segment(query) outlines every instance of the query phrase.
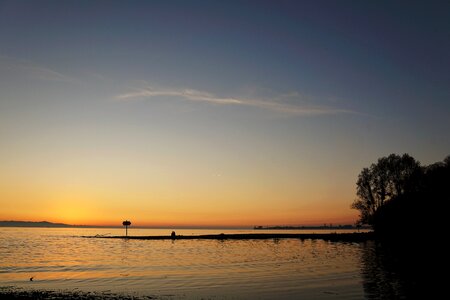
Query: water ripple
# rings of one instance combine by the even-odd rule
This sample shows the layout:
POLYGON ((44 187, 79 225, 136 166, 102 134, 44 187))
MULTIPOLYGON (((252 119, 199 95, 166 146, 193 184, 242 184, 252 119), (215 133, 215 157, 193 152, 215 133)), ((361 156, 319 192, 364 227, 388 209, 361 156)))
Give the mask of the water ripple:
MULTIPOLYGON (((138 292, 142 294, 172 294, 190 298, 195 298, 219 296, 224 298, 228 297, 270 299, 287 299, 300 297, 321 299, 334 298, 363 298, 364 292, 361 284, 360 265, 361 248, 359 244, 290 239, 282 240, 217 241, 213 240, 146 240, 89 239, 79 238, 80 235, 94 235, 93 229, 87 234, 85 229, 42 229, 26 230, 10 229, 0 235, 1 254, 0 267, 0 285, 14 285, 26 288, 61 289, 76 288, 88 291, 138 292), (32 276, 36 277, 32 283, 27 279, 32 276)), ((95 229, 95 233, 101 233, 103 229, 95 229)))

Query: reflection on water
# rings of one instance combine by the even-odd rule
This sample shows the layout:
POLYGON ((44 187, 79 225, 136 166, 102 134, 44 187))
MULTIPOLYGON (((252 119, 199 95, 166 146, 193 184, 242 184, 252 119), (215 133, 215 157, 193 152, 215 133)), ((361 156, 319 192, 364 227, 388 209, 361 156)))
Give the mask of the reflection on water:
MULTIPOLYGON (((396 270, 388 255, 384 255, 375 243, 333 243, 320 240, 300 240, 296 239, 231 241, 201 240, 150 240, 84 239, 80 235, 111 234, 120 234, 119 229, 77 229, 7 228, 0 231, 0 286, 14 286, 32 289, 78 289, 84 291, 107 291, 157 296, 172 295, 178 298, 225 298, 292 299, 303 298, 326 299, 397 298, 407 294, 404 288, 408 286, 396 270), (31 276, 35 277, 33 282, 28 281, 31 276)), ((159 235, 155 230, 147 230, 145 235, 159 235)), ((165 234, 170 234, 170 230, 165 230, 165 234)))
POLYGON ((429 298, 435 292, 438 286, 430 287, 429 282, 436 273, 436 269, 430 264, 428 268, 423 267, 430 260, 420 246, 406 244, 393 246, 393 244, 371 241, 362 244, 361 260, 363 284, 366 298, 371 299, 384 299, 429 298))
POLYGON ((400 298, 406 294, 404 288, 405 284, 401 278, 401 271, 396 264, 396 260, 393 255, 379 243, 370 241, 362 245, 362 267, 363 285, 367 298, 372 299, 396 299, 400 298))

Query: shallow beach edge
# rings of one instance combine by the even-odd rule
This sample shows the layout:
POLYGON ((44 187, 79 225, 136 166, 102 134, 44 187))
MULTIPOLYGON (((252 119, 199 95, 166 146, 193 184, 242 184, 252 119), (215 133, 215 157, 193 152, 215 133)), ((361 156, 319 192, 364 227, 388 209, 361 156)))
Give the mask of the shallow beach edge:
POLYGON ((277 239, 299 239, 303 240, 310 239, 318 239, 330 241, 337 241, 360 242, 376 239, 373 232, 363 232, 361 233, 302 233, 298 234, 294 233, 266 233, 244 234, 224 234, 198 235, 183 235, 169 236, 171 235, 163 236, 107 236, 103 235, 85 236, 80 237, 87 238, 118 239, 137 240, 212 240, 254 240, 277 239))
POLYGON ((0 286, 0 298, 6 300, 31 300, 42 299, 61 300, 65 299, 82 300, 136 300, 159 299, 163 299, 153 295, 145 295, 118 293, 114 293, 110 291, 82 291, 74 289, 59 290, 37 289, 29 289, 13 286, 0 286))

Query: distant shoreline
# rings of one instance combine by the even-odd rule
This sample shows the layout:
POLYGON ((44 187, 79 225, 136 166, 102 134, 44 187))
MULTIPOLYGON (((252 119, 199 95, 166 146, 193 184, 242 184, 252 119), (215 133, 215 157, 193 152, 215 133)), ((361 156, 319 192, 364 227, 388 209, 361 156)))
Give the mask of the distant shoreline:
MULTIPOLYGON (((42 228, 106 228, 105 226, 87 225, 73 225, 62 223, 56 223, 45 221, 31 222, 33 221, 0 221, 0 227, 15 227, 42 228)), ((117 226, 118 229, 122 226, 117 226)))
MULTIPOLYGON (((235 230, 343 230, 341 229, 347 230, 352 229, 357 230, 358 228, 352 225, 340 225, 330 226, 326 225, 316 226, 256 226, 252 227, 248 226, 199 226, 192 225, 178 226, 144 226, 134 225, 131 227, 138 229, 192 229, 235 230)), ((61 223, 57 223, 46 221, 24 221, 2 220, 0 223, 0 227, 38 228, 123 228, 123 225, 76 225, 61 223)), ((363 226, 358 229, 371 229, 371 226, 363 226)))
POLYGON ((371 229, 371 226, 364 226, 358 227, 351 225, 334 225, 336 226, 328 225, 323 225, 321 226, 265 226, 267 227, 261 226, 254 226, 253 229, 256 230, 349 230, 353 229, 356 230, 361 229, 365 230, 367 229, 371 229))
POLYGON ((187 236, 179 235, 173 237, 171 236, 106 236, 102 235, 88 236, 80 236, 86 238, 123 239, 132 240, 208 240, 255 240, 278 239, 299 239, 303 240, 308 239, 320 239, 330 241, 337 241, 360 242, 371 240, 375 238, 374 232, 361 232, 359 233, 282 233, 272 233, 238 234, 226 234, 200 235, 191 235, 187 236))

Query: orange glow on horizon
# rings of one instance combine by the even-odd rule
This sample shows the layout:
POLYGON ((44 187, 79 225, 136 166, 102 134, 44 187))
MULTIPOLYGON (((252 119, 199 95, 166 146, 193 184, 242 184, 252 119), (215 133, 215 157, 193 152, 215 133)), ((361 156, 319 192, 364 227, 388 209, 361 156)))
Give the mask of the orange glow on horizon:
POLYGON ((73 210, 69 207, 65 213, 63 209, 57 216, 46 215, 38 216, 31 214, 24 214, 12 215, 0 214, 0 220, 11 220, 36 222, 45 221, 56 223, 63 223, 71 225, 113 226, 121 226, 123 220, 127 219, 132 221, 132 226, 141 227, 224 227, 251 227, 259 225, 264 226, 313 226, 327 224, 339 225, 350 224, 354 224, 357 218, 357 213, 350 212, 348 215, 322 215, 318 214, 309 216, 302 216, 287 218, 279 218, 259 216, 239 217, 228 217, 224 216, 220 217, 197 217, 195 216, 182 218, 174 216, 154 216, 150 218, 145 218, 141 216, 134 217, 129 214, 114 219, 103 217, 96 218, 89 214, 84 216, 82 209, 78 211, 73 210))
POLYGON ((210 165, 196 157, 199 164, 193 165, 181 161, 164 166, 155 165, 151 168, 145 168, 141 165, 124 164, 120 168, 113 160, 110 164, 98 165, 97 160, 79 165, 64 161, 59 165, 41 167, 39 163, 40 176, 29 175, 26 170, 11 166, 6 172, 0 174, 0 220, 43 221, 76 225, 119 226, 124 219, 132 220, 133 226, 170 227, 184 226, 251 227, 258 225, 293 225, 354 224, 358 216, 358 212, 349 208, 354 195, 353 178, 341 178, 337 171, 324 174, 314 171, 305 176, 301 176, 293 170, 246 168, 240 170, 241 166, 233 166, 237 169, 218 176, 212 176, 209 171, 210 165), (325 189, 323 182, 328 184, 325 189))

